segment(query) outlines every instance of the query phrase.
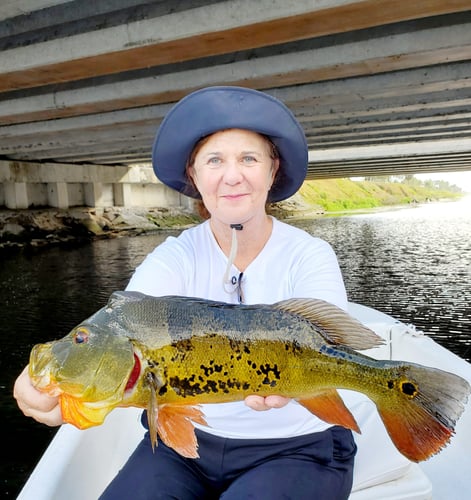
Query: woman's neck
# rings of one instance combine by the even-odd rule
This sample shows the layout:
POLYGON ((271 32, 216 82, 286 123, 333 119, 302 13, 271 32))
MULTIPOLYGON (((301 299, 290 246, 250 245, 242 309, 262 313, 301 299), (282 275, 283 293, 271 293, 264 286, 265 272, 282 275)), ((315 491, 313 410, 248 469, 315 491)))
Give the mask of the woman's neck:
MULTIPOLYGON (((266 244, 271 235, 273 223, 272 218, 263 213, 263 217, 255 218, 242 224, 242 229, 235 229, 237 240, 237 252, 234 260, 234 264, 242 273, 258 255, 266 244)), ((211 218, 210 221, 210 226, 217 242, 225 255, 229 257, 231 249, 233 230, 230 225, 221 222, 211 218)))

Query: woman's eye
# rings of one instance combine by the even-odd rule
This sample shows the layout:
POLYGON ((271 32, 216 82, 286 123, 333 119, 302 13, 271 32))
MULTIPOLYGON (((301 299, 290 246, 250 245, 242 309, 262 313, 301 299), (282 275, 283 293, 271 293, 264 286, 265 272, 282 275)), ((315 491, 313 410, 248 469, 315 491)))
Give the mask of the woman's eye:
POLYGON ((257 161, 255 157, 250 155, 247 155, 243 157, 244 164, 245 163, 255 163, 257 161))
POLYGON ((209 160, 208 161, 207 166, 212 169, 220 168, 222 164, 222 163, 221 159, 217 158, 213 158, 209 160))

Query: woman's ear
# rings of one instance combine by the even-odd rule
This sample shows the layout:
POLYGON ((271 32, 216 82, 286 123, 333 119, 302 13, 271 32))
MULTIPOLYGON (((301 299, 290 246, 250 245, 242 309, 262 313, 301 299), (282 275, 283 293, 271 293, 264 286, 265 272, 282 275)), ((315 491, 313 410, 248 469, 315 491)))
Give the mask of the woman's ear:
POLYGON ((270 189, 273 184, 275 180, 277 172, 278 172, 280 164, 279 158, 274 158, 276 159, 273 159, 271 171, 271 182, 270 189))

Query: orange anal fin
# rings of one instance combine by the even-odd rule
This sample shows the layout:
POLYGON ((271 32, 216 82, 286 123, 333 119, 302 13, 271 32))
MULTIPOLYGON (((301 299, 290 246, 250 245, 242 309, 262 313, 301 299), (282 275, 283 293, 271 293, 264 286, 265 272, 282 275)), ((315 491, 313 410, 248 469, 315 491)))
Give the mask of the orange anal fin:
POLYGON ((342 399, 336 390, 333 389, 324 391, 314 397, 303 399, 297 399, 298 402, 316 416, 328 423, 339 425, 352 430, 360 434, 361 432, 355 419, 349 410, 345 405, 342 399))
POLYGON ((181 455, 188 458, 198 458, 199 456, 197 451, 198 445, 194 427, 192 421, 203 425, 207 425, 203 413, 198 406, 174 405, 167 404, 159 407, 157 425, 159 435, 163 442, 181 455))
POLYGON ((390 411, 386 411, 379 408, 379 413, 392 440, 399 451, 410 460, 416 462, 425 460, 437 453, 447 444, 453 434, 453 430, 446 426, 425 410, 418 407, 416 407, 413 412, 390 411))

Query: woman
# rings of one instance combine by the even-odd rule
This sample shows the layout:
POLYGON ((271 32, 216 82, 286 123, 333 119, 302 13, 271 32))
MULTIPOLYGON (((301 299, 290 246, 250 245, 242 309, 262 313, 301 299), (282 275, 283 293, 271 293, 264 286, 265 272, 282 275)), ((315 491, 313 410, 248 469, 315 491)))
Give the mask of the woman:
MULTIPOLYGON (((233 303, 270 303, 294 297, 316 297, 346 308, 346 294, 336 257, 328 244, 267 215, 265 203, 284 200, 296 192, 304 180, 307 166, 307 145, 301 126, 283 103, 264 93, 239 87, 210 87, 190 94, 175 105, 162 122, 153 146, 153 164, 156 175, 167 186, 202 201, 210 217, 204 223, 183 232, 178 238, 169 238, 152 252, 137 269, 127 288, 155 296, 170 295, 193 296, 233 303)), ((277 395, 263 397, 252 395, 243 402, 202 405, 208 427, 197 426, 200 459, 185 459, 160 442, 153 454, 148 437, 143 440, 122 470, 104 493, 102 498, 163 498, 190 499, 293 498, 340 499, 348 497, 352 484, 353 464, 356 448, 350 431, 322 422, 299 404, 277 395)), ((22 372, 15 385, 15 396, 23 413, 50 425, 59 425, 62 421, 56 400, 38 393, 32 387, 26 372, 22 372)))

